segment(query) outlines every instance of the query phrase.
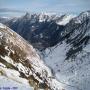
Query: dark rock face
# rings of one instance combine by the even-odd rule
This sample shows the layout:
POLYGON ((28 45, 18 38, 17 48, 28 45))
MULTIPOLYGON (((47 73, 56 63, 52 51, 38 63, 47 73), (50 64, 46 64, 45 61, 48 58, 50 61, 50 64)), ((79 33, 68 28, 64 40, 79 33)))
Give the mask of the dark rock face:
POLYGON ((83 48, 89 43, 90 43, 90 12, 86 12, 82 13, 77 17, 71 20, 69 24, 68 23, 65 29, 66 33, 67 32, 66 36, 67 36, 66 42, 72 45, 72 46, 68 52, 67 54, 67 58, 69 58, 71 55, 72 57, 76 55, 75 54, 81 51, 82 51, 83 48))

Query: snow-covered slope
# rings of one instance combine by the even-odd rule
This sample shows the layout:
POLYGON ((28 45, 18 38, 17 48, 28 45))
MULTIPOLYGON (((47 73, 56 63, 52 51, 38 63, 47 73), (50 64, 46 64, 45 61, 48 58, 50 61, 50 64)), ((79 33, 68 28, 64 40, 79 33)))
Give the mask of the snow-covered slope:
POLYGON ((67 25, 65 24, 70 23, 68 22, 76 16, 74 15, 65 15, 61 16, 62 18, 58 21, 55 22, 59 25, 67 25))
MULTIPOLYGON (((90 88, 90 62, 89 64, 90 56, 90 45, 87 46, 89 47, 84 48, 83 52, 77 55, 77 57, 72 61, 71 59, 67 60, 65 60, 67 51, 68 51, 70 47, 68 47, 64 41, 63 44, 59 45, 56 46, 51 48, 47 49, 46 50, 44 53, 45 57, 44 55, 44 60, 48 66, 52 68, 55 75, 58 80, 68 86, 73 87, 73 89, 71 88, 68 89, 71 90, 89 90, 90 88)), ((67 88, 65 89, 67 90, 67 88)))
POLYGON ((49 90, 49 89, 54 90, 62 90, 64 87, 64 85, 62 84, 53 77, 53 75, 51 71, 44 63, 40 58, 39 56, 33 47, 29 44, 20 36, 13 31, 9 28, 2 24, 0 24, 0 69, 1 77, 2 79, 4 75, 4 79, 7 78, 11 80, 13 80, 24 85, 22 85, 24 88, 25 84, 27 87, 30 85, 29 89, 31 87, 35 89, 36 90, 40 89, 44 89, 49 90))
POLYGON ((47 49, 42 52, 43 54, 44 60, 48 66, 52 68, 55 75, 58 80, 66 85, 71 86, 69 87, 73 87, 73 89, 71 88, 68 89, 71 90, 90 90, 90 12, 89 11, 81 13, 78 17, 76 17, 69 22, 66 26, 65 31, 61 32, 64 34, 61 34, 63 39, 64 40, 62 40, 56 45, 52 47, 47 48, 47 49))
POLYGON ((7 26, 4 26, 1 22, 0 24, 0 28, 5 28, 7 26))

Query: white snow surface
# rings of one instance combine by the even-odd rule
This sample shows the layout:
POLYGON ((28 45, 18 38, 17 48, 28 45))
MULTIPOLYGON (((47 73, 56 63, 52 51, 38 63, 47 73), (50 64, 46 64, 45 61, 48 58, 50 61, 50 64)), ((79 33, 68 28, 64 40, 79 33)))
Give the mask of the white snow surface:
POLYGON ((0 89, 3 90, 33 90, 33 88, 25 84, 23 84, 19 83, 14 80, 11 79, 4 76, 0 76, 0 89))
POLYGON ((64 84, 64 89, 67 90, 90 90, 90 60, 89 62, 90 58, 90 54, 89 56, 90 50, 90 45, 89 45, 83 49, 82 53, 78 54, 76 58, 77 59, 73 61, 69 60, 65 60, 66 56, 65 55, 68 50, 69 50, 70 46, 68 46, 64 41, 62 44, 58 44, 58 45, 51 48, 45 49, 47 50, 43 53, 45 53, 44 60, 49 67, 52 68, 55 75, 55 76, 59 81, 60 82, 64 84))
POLYGON ((1 23, 0 24, 0 28, 5 28, 6 26, 1 23))
POLYGON ((56 23, 59 25, 67 25, 65 24, 69 23, 70 20, 76 16, 74 15, 65 15, 61 20, 56 23))

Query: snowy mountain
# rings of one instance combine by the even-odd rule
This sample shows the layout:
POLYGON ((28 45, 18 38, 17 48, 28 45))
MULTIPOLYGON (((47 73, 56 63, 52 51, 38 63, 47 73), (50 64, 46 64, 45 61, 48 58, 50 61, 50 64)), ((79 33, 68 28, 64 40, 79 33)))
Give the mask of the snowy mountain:
POLYGON ((0 17, 0 22, 2 22, 3 23, 8 21, 12 19, 8 17, 0 17))
MULTIPOLYGON (((61 82, 65 83, 67 85, 71 85, 69 86, 74 87, 75 90, 90 90, 90 12, 88 11, 89 12, 85 12, 81 13, 78 17, 76 17, 73 19, 66 25, 64 30, 66 30, 61 33, 61 41, 56 45, 52 47, 50 47, 43 51, 42 54, 47 65, 52 68, 54 72, 57 79, 61 82)), ((72 90, 74 89, 70 89, 68 90, 72 90)))
POLYGON ((0 21, 1 22, 8 26, 23 37, 28 41, 36 48, 41 50, 46 48, 47 47, 56 45, 59 41, 58 42, 58 37, 59 37, 58 33, 62 31, 67 23, 75 16, 69 15, 61 15, 61 16, 54 14, 40 13, 42 14, 32 14, 26 13, 26 15, 25 15, 20 18, 14 18, 10 20, 4 22, 0 21))
POLYGON ((60 19, 55 22, 59 25, 63 25, 63 26, 67 24, 67 22, 68 24, 70 20, 76 16, 74 15, 62 15, 60 19))
POLYGON ((62 84, 55 79, 51 71, 45 64, 41 59, 33 47, 26 41, 20 36, 17 34, 12 30, 4 25, 0 23, 0 79, 4 81, 1 84, 0 82, 0 86, 5 85, 4 88, 6 88, 6 86, 8 86, 3 83, 5 82, 7 84, 8 81, 9 88, 13 88, 11 84, 12 81, 15 84, 12 84, 17 86, 17 88, 23 88, 24 86, 24 89, 22 90, 33 90, 34 87, 34 90, 42 89, 43 90, 63 90, 63 84, 62 84), (28 87, 25 89, 26 85, 28 87))
MULTIPOLYGON (((85 11, 87 12, 83 12, 79 15, 78 16, 66 15, 59 16, 55 15, 39 14, 40 15, 35 14, 31 15, 28 13, 24 16, 20 18, 16 18, 3 22, 4 24, 8 26, 23 37, 24 38, 31 43, 36 50, 37 48, 37 52, 41 57, 44 61, 48 67, 52 69, 53 75, 59 82, 57 83, 61 84, 59 86, 61 86, 66 90, 90 90, 90 49, 90 11, 85 11)), ((55 84, 55 86, 55 87, 59 87, 57 85, 59 84, 55 84)), ((54 88, 50 90, 58 90, 54 88)), ((52 85, 54 85, 53 83, 52 85)))

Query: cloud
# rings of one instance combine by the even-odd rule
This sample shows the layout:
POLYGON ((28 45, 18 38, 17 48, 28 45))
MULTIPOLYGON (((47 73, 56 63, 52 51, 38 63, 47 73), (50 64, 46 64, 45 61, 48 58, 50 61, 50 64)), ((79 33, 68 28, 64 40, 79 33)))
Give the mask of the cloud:
POLYGON ((13 12, 20 13, 24 13, 26 11, 22 10, 19 10, 6 8, 0 8, 0 13, 9 12, 13 12))

